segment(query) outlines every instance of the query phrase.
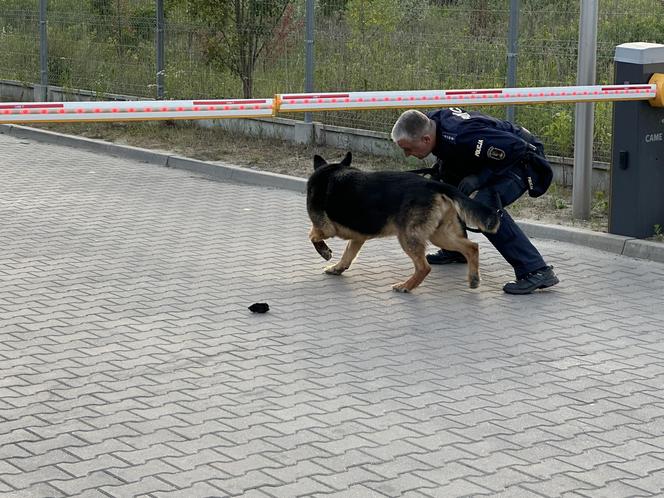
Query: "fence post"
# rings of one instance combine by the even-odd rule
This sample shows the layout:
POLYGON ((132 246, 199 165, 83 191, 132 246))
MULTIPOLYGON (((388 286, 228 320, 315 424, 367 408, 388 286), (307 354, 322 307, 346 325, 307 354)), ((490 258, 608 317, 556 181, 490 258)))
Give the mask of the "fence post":
MULTIPOLYGON (((574 154, 572 205, 572 214, 575 219, 588 219, 590 215, 592 186, 593 151, 594 103, 576 103, 575 115, 574 154)), ((594 85, 596 76, 597 25, 598 17, 598 0, 581 0, 581 8, 579 30, 577 85, 594 85)))
POLYGON ((157 78, 156 82, 157 92, 157 99, 164 99, 164 4, 163 0, 157 0, 156 9, 157 24, 156 43, 156 52, 157 78))
MULTIPOLYGON (((314 63, 313 55, 314 41, 314 0, 306 0, 306 18, 305 63, 305 92, 309 93, 313 92, 314 63)), ((312 123, 312 113, 306 112, 304 118, 305 123, 312 123)))
POLYGON ((35 85, 34 92, 34 97, 35 101, 48 101, 48 53, 47 30, 47 0, 40 0, 39 23, 40 51, 40 85, 35 85))
MULTIPOLYGON (((314 64, 313 55, 314 33, 314 0, 306 0, 305 52, 305 93, 313 93, 313 82, 314 64)), ((304 118, 303 122, 296 122, 294 130, 294 142, 308 145, 315 142, 314 126, 311 112, 305 112, 304 118)))
MULTIPOLYGON (((517 67, 518 46, 519 26, 519 0, 510 0, 510 14, 509 23, 508 42, 507 65, 507 87, 512 88, 516 87, 517 81, 516 75, 517 67)), ((515 105, 508 105, 506 111, 507 121, 514 121, 515 117, 515 105)))

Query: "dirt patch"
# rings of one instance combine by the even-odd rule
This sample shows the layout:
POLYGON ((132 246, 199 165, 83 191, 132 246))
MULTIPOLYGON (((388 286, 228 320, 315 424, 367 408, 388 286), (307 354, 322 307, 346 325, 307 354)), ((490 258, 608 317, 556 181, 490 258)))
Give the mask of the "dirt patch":
MULTIPOLYGON (((276 139, 250 137, 216 128, 202 128, 183 122, 149 122, 143 123, 50 124, 34 126, 43 129, 171 153, 208 161, 222 161, 248 168, 307 178, 312 170, 312 159, 314 154, 319 154, 329 160, 342 158, 346 151, 330 147, 296 145, 276 139)), ((608 200, 603 190, 593 193, 591 216, 590 220, 573 220, 572 215, 570 188, 553 185, 545 195, 536 199, 524 196, 509 208, 514 218, 583 228, 606 232, 608 224, 608 200)), ((411 158, 395 159, 356 153, 354 159, 354 165, 364 170, 403 170, 425 167, 424 162, 411 158)))

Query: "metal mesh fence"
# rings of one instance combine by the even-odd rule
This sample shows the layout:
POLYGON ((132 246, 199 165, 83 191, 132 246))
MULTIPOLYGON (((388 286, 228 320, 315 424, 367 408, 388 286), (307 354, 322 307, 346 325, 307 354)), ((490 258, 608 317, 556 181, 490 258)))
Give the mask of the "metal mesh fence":
MULTIPOLYGON (((49 0, 48 5, 48 55, 47 64, 49 84, 66 88, 91 90, 100 94, 113 93, 142 96, 148 96, 153 90, 156 70, 154 33, 155 29, 155 11, 153 2, 129 2, 114 0, 49 0)), ((0 0, 0 16, 3 49, 0 53, 0 78, 32 83, 40 81, 39 52, 39 0, 0 0)))
POLYGON ((39 68, 39 13, 38 4, 35 0, 23 2, 5 2, 0 0, 0 43, 3 48, 0 52, 0 78, 8 78, 23 82, 36 82, 40 81, 39 68))
MULTIPOLYGON (((316 0, 314 89, 320 91, 404 90, 502 87, 506 85, 509 3, 504 0, 316 0)), ((165 98, 268 96, 304 90, 305 1, 266 0, 262 1, 165 0, 165 98)), ((156 98, 156 1, 150 0, 48 0, 48 84, 95 91, 100 95, 115 93, 156 98)), ((553 2, 549 0, 520 0, 517 87, 575 84, 579 18, 579 2, 553 2)), ((616 44, 634 41, 664 42, 664 2, 660 0, 600 0, 598 32, 597 83, 613 82, 613 56, 616 44)), ((0 78, 32 83, 39 81, 39 0, 0 0, 0 41, 0 78)), ((573 153, 573 104, 549 104, 516 107, 516 120, 543 138, 550 154, 569 156, 573 153)), ((388 132, 399 111, 318 112, 314 119, 326 123, 388 132)), ((610 148, 611 104, 596 104, 595 159, 608 160, 610 148)), ((477 109, 504 118, 504 107, 485 107, 477 109)))
POLYGON ((102 94, 106 92, 143 96, 154 95, 155 76, 156 72, 154 33, 154 10, 142 9, 129 12, 119 8, 115 15, 92 12, 88 14, 82 14, 78 12, 49 12, 48 61, 49 82, 68 88, 83 88, 102 94))
MULTIPOLYGON (((345 4, 344 17, 317 15, 317 82, 328 84, 330 89, 405 89, 502 87, 506 85, 507 56, 508 2, 489 0, 444 0, 418 3, 417 15, 409 14, 408 2, 399 2, 404 7, 393 31, 375 28, 366 19, 374 19, 390 2, 360 2, 355 15, 365 21, 359 23, 348 15, 353 1, 331 3, 335 8, 345 4)), ((572 85, 576 82, 579 20, 579 2, 552 2, 544 0, 521 1, 519 17, 519 36, 517 86, 541 86, 572 85)), ((634 41, 664 42, 664 3, 659 0, 600 0, 600 17, 598 23, 597 77, 599 84, 613 82, 613 57, 616 44, 634 41)), ((572 156, 574 106, 569 104, 517 106, 516 120, 543 138, 548 153, 563 156, 572 156)), ((354 127, 388 130, 400 111, 381 111, 373 113, 336 113, 324 116, 322 120, 354 127)), ((595 159, 606 161, 610 159, 612 104, 595 105, 595 159)), ((505 118, 505 108, 479 107, 475 109, 505 118)))

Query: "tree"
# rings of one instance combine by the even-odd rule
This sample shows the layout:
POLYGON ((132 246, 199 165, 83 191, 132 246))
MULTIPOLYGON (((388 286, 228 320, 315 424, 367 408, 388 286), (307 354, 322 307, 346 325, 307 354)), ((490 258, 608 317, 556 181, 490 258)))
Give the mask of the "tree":
POLYGON ((124 57, 127 53, 137 49, 141 41, 151 40, 154 35, 154 28, 156 9, 153 1, 107 0, 90 0, 90 11, 98 17, 95 22, 89 23, 89 29, 99 37, 114 44, 119 57, 124 57))
POLYGON ((268 43, 272 40, 274 31, 280 23, 288 6, 291 2, 287 0, 184 0, 189 17, 203 23, 207 29, 202 41, 207 63, 214 66, 224 67, 241 78, 244 98, 251 98, 253 91, 253 76, 259 56, 263 53, 268 43))

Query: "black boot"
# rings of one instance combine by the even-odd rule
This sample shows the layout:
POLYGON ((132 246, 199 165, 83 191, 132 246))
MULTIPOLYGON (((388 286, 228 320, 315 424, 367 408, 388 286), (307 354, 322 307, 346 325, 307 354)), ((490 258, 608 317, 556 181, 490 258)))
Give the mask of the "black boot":
POLYGON ((552 266, 546 266, 538 270, 529 273, 523 277, 515 281, 511 281, 504 285, 503 289, 505 293, 519 295, 532 293, 536 290, 551 287, 559 283, 559 278, 554 274, 552 266))
POLYGON ((441 249, 435 253, 426 255, 427 262, 432 265, 438 265, 456 263, 465 263, 467 262, 464 256, 460 253, 455 251, 450 251, 441 249))

